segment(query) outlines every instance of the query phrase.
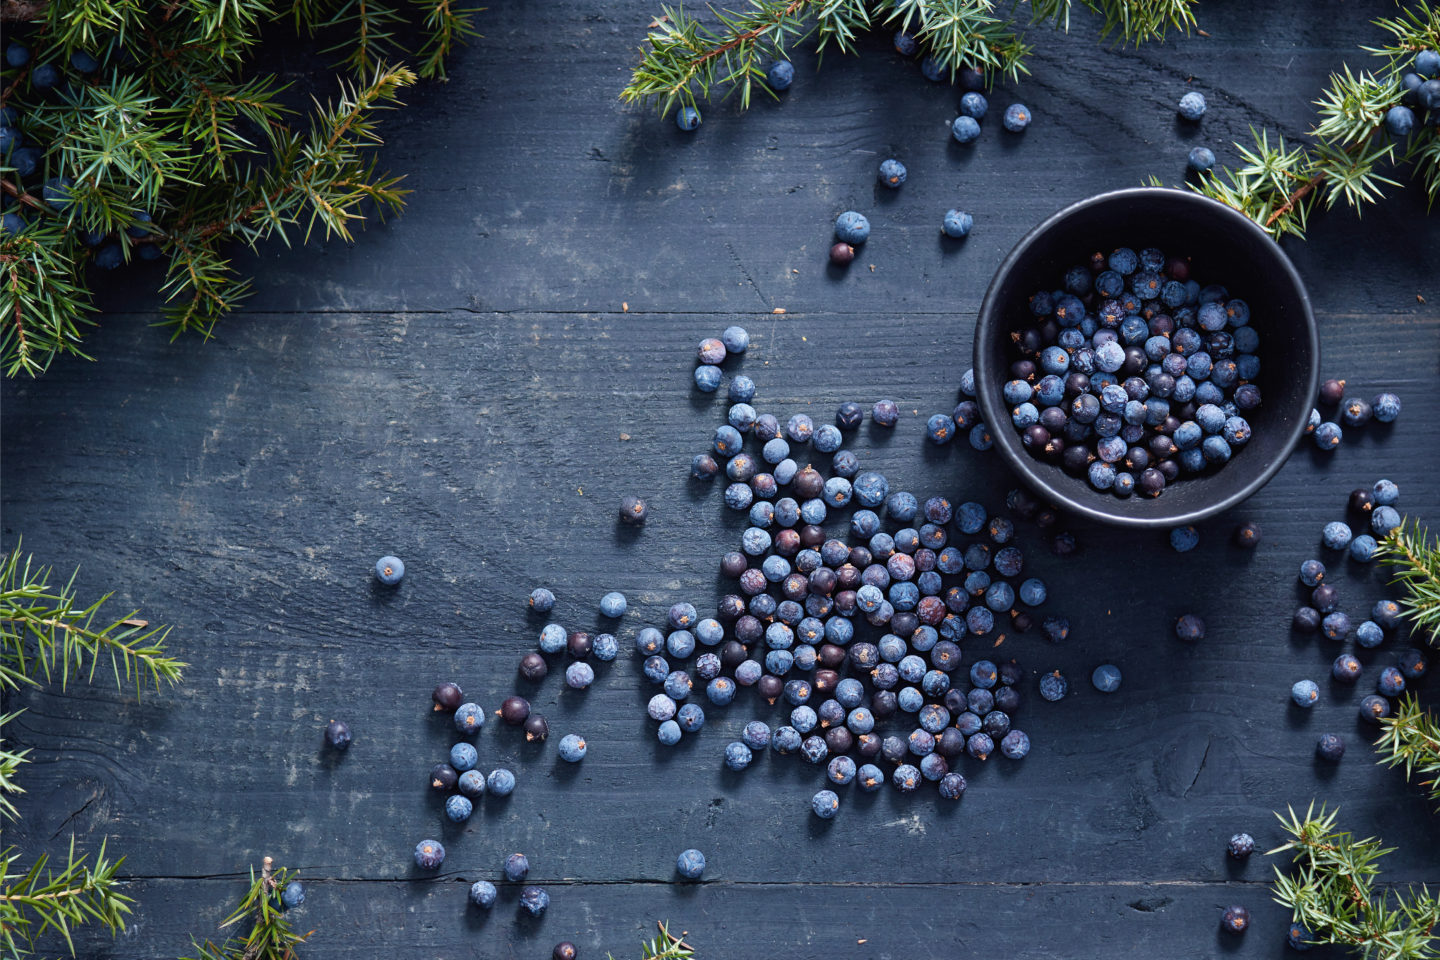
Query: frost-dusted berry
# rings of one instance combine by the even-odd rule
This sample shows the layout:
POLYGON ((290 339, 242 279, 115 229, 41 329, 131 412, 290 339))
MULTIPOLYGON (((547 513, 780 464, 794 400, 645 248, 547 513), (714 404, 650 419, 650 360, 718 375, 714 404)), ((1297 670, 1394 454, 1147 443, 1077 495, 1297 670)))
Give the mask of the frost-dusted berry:
POLYGON ((1316 942, 1314 933, 1302 924, 1298 923, 1291 923, 1288 929, 1286 943, 1292 949, 1298 951, 1306 951, 1312 948, 1316 942))
POLYGON ((327 745, 337 750, 343 751, 347 749, 352 740, 350 729, 344 721, 336 720, 331 720, 325 729, 325 738, 327 745))
POLYGON ((550 904, 550 896, 544 889, 537 886, 526 886, 522 890, 519 902, 521 908, 534 918, 542 915, 550 904))
POLYGON ((1299 572, 1299 580, 1307 587, 1316 587, 1324 580, 1327 570, 1321 561, 1314 559, 1310 559, 1302 562, 1299 572))
POLYGON ((471 904, 483 909, 490 909, 494 904, 498 895, 498 889, 488 881, 480 880, 472 884, 469 890, 468 899, 471 904))
POLYGON ((468 798, 459 794, 448 797, 445 804, 445 815, 451 822, 460 823, 468 820, 473 812, 473 802, 468 798))
POLYGON ((404 577, 405 566, 402 560, 398 557, 387 555, 376 561, 374 568, 374 575, 377 581, 383 585, 392 587, 398 585, 404 577))
POLYGON ((561 758, 567 762, 578 763, 584 758, 588 750, 587 744, 583 737, 576 734, 568 734, 560 740, 558 752, 561 758))
POLYGON ((1389 423, 1397 419, 1401 411, 1401 400, 1395 393, 1385 392, 1376 396, 1371 402, 1374 417, 1378 422, 1389 423))
POLYGON ((1351 541, 1353 536, 1351 529, 1346 523, 1339 521, 1333 521, 1326 524, 1322 530, 1322 543, 1326 548, 1337 551, 1346 549, 1351 541))
POLYGON ((305 892, 302 883, 297 880, 288 882, 281 892, 280 899, 282 907, 288 910, 301 906, 305 900, 305 892))
POLYGON ((622 523, 633 526, 643 525, 648 517, 648 505, 644 499, 633 494, 629 494, 622 498, 619 509, 619 518, 622 523))
POLYGON ((722 374, 717 366, 702 364, 695 369, 693 376, 696 387, 703 392, 710 393, 717 390, 722 379, 722 374))
POLYGON ((908 175, 906 168, 900 161, 892 158, 885 160, 879 165, 878 178, 882 185, 895 189, 904 184, 908 175))
POLYGON ((868 219, 863 215, 855 211, 847 211, 838 216, 835 222, 835 238, 843 243, 852 245, 863 244, 869 237, 871 228, 868 219))
POLYGON ((1340 445, 1343 435, 1340 426, 1330 421, 1324 421, 1312 432, 1312 438, 1315 444, 1319 449, 1328 451, 1336 449, 1340 445))
POLYGON ((593 682, 595 678, 594 670, 588 663, 576 662, 568 666, 565 673, 566 684, 570 689, 581 690, 588 688, 593 682))
POLYGON ((414 850, 414 860, 417 867, 426 870, 434 870, 439 868, 445 859, 445 849, 439 841, 427 839, 417 844, 414 850))
POLYGON ((786 90, 793 83, 794 75, 794 67, 790 62, 781 60, 771 64, 766 73, 766 79, 769 86, 773 89, 779 91, 786 90))
POLYGON ((1198 122, 1207 110, 1207 104, 1204 96, 1197 91, 1189 91, 1182 96, 1179 102, 1177 112, 1183 119, 1193 122, 1198 122))
POLYGON ((1409 680, 1418 680, 1424 677, 1428 670, 1428 661, 1424 653, 1418 649, 1409 649, 1400 656, 1398 663, 1398 667, 1403 677, 1409 680))
POLYGON ((434 710, 438 711, 443 710, 454 711, 462 704, 464 697, 460 687, 452 682, 443 682, 435 687, 432 696, 434 703, 434 710))
POLYGON ((918 45, 916 39, 911 35, 903 31, 898 31, 893 35, 892 44, 895 51, 902 56, 907 57, 913 56, 918 51, 918 45))
POLYGON ((1377 538, 1385 538, 1393 531, 1401 526, 1402 521, 1398 512, 1394 507, 1386 505, 1376 506, 1371 515, 1370 522, 1372 531, 1377 538))
POLYGON ((576 960, 578 953, 576 946, 572 943, 568 941, 563 941, 555 945, 552 951, 552 960, 576 960))
POLYGON ((489 773, 486 779, 486 792, 495 797, 505 797, 514 792, 516 784, 516 779, 513 772, 505 768, 497 768, 489 773))
POLYGON ((556 597, 548 588, 540 587, 532 591, 528 598, 528 602, 531 609, 538 613, 548 613, 553 609, 556 597))
POLYGON ((981 130, 979 123, 972 117, 960 115, 951 123, 952 136, 958 143, 965 144, 973 142, 979 137, 981 130))
POLYGON ((676 870, 684 879, 695 880, 700 879, 706 867, 706 859, 703 853, 697 849, 691 848, 683 851, 678 855, 676 863, 676 870))
POLYGON ((1043 699, 1053 702, 1063 699, 1068 691, 1068 682, 1058 669, 1041 677, 1039 684, 1040 693, 1043 699))
POLYGON ((1321 630, 1327 639, 1338 641, 1344 640, 1349 634, 1352 625, 1347 615, 1339 610, 1326 615, 1321 621, 1321 630))
POLYGON ((503 874, 509 882, 522 882, 527 878, 529 870, 528 858, 522 853, 511 853, 505 860, 503 866, 503 874))
POLYGON ((483 727, 485 716, 484 710, 476 703, 465 703, 456 709, 453 719, 456 729, 463 735, 474 735, 483 727))
POLYGON ((478 754, 475 747, 466 741, 452 745, 449 755, 450 766, 456 771, 463 772, 474 768, 478 760, 478 754))
POLYGON ((835 817, 839 810, 840 804, 839 797, 833 791, 826 789, 818 792, 812 797, 811 806, 812 812, 821 819, 827 820, 835 817))
POLYGON ((1016 103, 1007 107, 1003 115, 1002 122, 1005 130, 1012 133, 1021 133, 1030 125, 1032 117, 1031 113, 1025 105, 1016 103))
POLYGON ((973 219, 972 215, 957 208, 952 208, 945 213, 942 220, 942 231, 946 236, 957 239, 966 237, 973 228, 973 219))
POLYGON ((1247 833, 1242 832, 1232 835, 1227 844, 1227 853, 1232 859, 1245 860, 1254 852, 1255 842, 1252 836, 1247 833))
POLYGON ((1094 669, 1091 677, 1093 686, 1102 693, 1115 693, 1121 685, 1122 675, 1120 669, 1112 664, 1102 664, 1094 669))

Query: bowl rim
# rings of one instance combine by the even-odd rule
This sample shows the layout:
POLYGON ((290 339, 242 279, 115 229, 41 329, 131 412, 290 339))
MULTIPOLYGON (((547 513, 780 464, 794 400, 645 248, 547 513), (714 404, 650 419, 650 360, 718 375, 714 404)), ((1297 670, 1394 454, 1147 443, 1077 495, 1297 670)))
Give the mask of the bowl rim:
MULTIPOLYGON (((983 334, 1000 325, 1002 305, 997 302, 1000 280, 1012 273, 1041 237, 1062 222, 1086 209, 1120 201, 1146 200, 1163 196, 1167 200, 1193 204, 1199 212, 1226 220, 1235 230, 1246 231, 1270 244, 1280 266, 1299 295, 1300 314, 1311 357, 1304 396, 1317 396, 1321 363, 1318 332, 1308 291, 1296 267, 1278 243, 1249 217, 1227 205, 1199 194, 1170 187, 1135 187, 1102 192, 1063 207, 1026 233, 998 266, 986 290, 976 319, 972 347, 976 398, 985 422, 990 425, 993 441, 1010 467, 1034 490, 1068 512, 1114 526, 1141 529, 1167 528, 1197 522, 1232 508, 1256 493, 1285 465, 1304 434, 1308 418, 1301 416, 1291 427, 1290 434, 1273 459, 1244 486, 1209 505, 1163 517, 1140 517, 1099 509, 1072 496, 1039 475, 1035 462, 1023 449, 1015 431, 1003 427, 1009 416, 997 406, 999 385, 987 359, 983 334)), ((1116 500, 1117 508, 1125 502, 1116 500)))

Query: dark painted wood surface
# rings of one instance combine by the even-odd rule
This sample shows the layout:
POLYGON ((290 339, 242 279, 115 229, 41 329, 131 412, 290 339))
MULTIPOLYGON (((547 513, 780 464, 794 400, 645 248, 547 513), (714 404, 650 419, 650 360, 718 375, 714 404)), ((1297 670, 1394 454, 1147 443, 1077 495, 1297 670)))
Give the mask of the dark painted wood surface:
MULTIPOLYGON (((1151 174, 1175 180, 1195 139, 1218 149, 1254 122, 1302 133, 1311 99, 1386 4, 1258 12, 1209 2, 1201 20, 1210 35, 1132 53, 1047 35, 1022 93, 1037 124, 1018 141, 989 128, 972 156, 947 139, 956 96, 883 52, 884 38, 801 79, 781 104, 713 108, 694 138, 612 99, 650 10, 576 5, 486 15, 486 36, 457 63, 452 83, 419 90, 390 125, 386 159, 417 191, 406 215, 354 244, 261 256, 258 297, 206 342, 172 344, 126 289, 108 293, 93 363, 59 363, 44 380, 3 386, 3 535, 63 569, 79 562, 81 594, 118 587, 117 600, 173 625, 176 652, 192 663, 187 684, 140 701, 98 683, 8 698, 37 763, 25 771, 24 819, 8 832, 29 851, 110 837, 139 902, 132 930, 81 941, 81 954, 171 958, 210 931, 242 886, 236 880, 265 854, 302 870, 311 895, 300 922, 318 929, 308 956, 548 956, 549 945, 573 938, 587 956, 629 952, 654 917, 688 931, 707 957, 948 957, 1001 950, 1007 957, 1280 955, 1283 915, 1268 899, 1269 863, 1234 868, 1223 840, 1241 828, 1268 847, 1278 838, 1271 812, 1316 797, 1398 846, 1386 874, 1400 881, 1440 881, 1440 823, 1398 773, 1376 768, 1354 715, 1361 691, 1323 681, 1336 649, 1291 637, 1295 570, 1353 486, 1390 475, 1404 490, 1402 505, 1439 524, 1440 231, 1410 188, 1359 220, 1339 210, 1289 249, 1310 285, 1322 326, 1326 373, 1399 392, 1407 404, 1392 431, 1369 430, 1329 457, 1304 449, 1242 512, 1209 523, 1196 553, 1174 555, 1161 537, 1071 525, 1084 545, 1062 562, 1022 527, 1032 566, 1073 624, 1072 641, 1053 648, 1032 634, 1003 643, 1032 673, 1017 722, 1036 740, 1024 763, 964 767, 973 786, 959 806, 929 792, 847 797, 841 817, 821 826, 806 809, 822 773, 796 758, 766 757, 741 776, 721 772, 719 751, 751 717, 779 718, 746 695, 668 751, 653 741, 649 689, 624 655, 586 693, 563 692, 558 673, 529 693, 552 721, 552 744, 532 749, 495 724, 479 738, 483 766, 512 765, 520 788, 459 828, 448 826, 422 784, 452 739, 427 702, 440 678, 491 707, 517 687, 514 667, 542 620, 525 610, 528 589, 550 585, 566 626, 596 626, 595 601, 610 588, 629 595, 624 648, 639 626, 686 598, 708 611, 720 586, 714 566, 742 524, 685 475, 690 454, 704 447, 724 405, 689 389, 693 343, 730 322, 743 322, 756 338, 741 368, 758 383, 761 410, 828 417, 840 399, 894 397, 908 414, 892 437, 865 428, 852 445, 866 463, 917 494, 980 499, 997 509, 1011 483, 997 459, 924 443, 923 416, 949 408, 990 271, 1020 234, 1067 201, 1151 174), (519 922, 508 898, 487 919, 463 901, 468 882, 497 877, 501 858, 524 849, 555 904, 541 923, 519 922), (854 205, 875 221, 875 235, 855 269, 836 277, 822 265, 836 212, 854 205), (1198 133, 1173 124, 1171 106, 1193 75, 1212 110, 1198 133), (439 835, 451 852, 440 879, 416 878, 408 852, 421 836, 439 835), (614 506, 624 491, 651 498, 653 519, 637 538, 614 529, 614 506), (381 552, 398 552, 408 576, 393 598, 371 588, 367 568, 381 552), (688 845, 705 849, 711 864, 701 887, 671 884, 674 855, 688 845), (964 247, 941 244, 936 225, 945 208, 971 210, 978 226, 964 247), (354 748, 338 763, 320 749, 320 726, 344 716, 356 732, 354 748), (872 186, 877 160, 890 152, 909 163, 910 183, 888 196, 872 186), (1246 903, 1257 927, 1237 944, 1216 934, 1220 909, 1246 903), (1034 674, 1058 667, 1071 676, 1074 694, 1059 705, 1034 695, 1034 674), (1186 610, 1201 612, 1211 635, 1195 648, 1173 640, 1169 623, 1186 610), (1240 516, 1260 519, 1267 540, 1253 556, 1225 542, 1240 516), (1328 728, 1350 740, 1339 767, 1317 767, 1310 746, 1328 728), (1125 670, 1120 694, 1103 698, 1087 685, 1089 669, 1112 660, 1125 670), (1296 678, 1322 680, 1323 703, 1307 716, 1287 707, 1296 678), (587 736, 591 753, 578 768, 558 762, 552 745, 573 730, 587 736)), ((1356 613, 1385 592, 1381 572, 1339 563, 1345 607, 1356 613)))

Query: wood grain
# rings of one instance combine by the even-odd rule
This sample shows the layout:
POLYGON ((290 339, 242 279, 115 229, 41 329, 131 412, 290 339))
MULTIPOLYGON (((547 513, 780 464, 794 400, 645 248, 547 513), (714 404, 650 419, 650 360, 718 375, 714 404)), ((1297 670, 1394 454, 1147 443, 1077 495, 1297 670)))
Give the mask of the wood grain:
MULTIPOLYGON (((716 563, 743 526, 686 468, 723 416, 723 401, 690 389, 694 343, 733 320, 755 336, 741 369, 757 381, 761 410, 829 417, 840 400, 894 397, 906 415, 893 434, 864 427, 850 445, 899 487, 999 505, 1013 483, 994 457, 925 444, 923 417, 951 408, 985 281, 1015 239, 1064 202, 1156 172, 1175 181, 1192 141, 1223 147, 1256 123, 1302 133, 1324 76, 1367 37, 1355 3, 1265 10, 1206 4, 1203 36, 1129 52, 1047 34, 1022 94, 1038 121, 1019 142, 989 128, 971 156, 946 138, 956 96, 885 53, 883 36, 813 76, 805 56, 792 92, 743 118, 717 105, 694 138, 613 101, 650 9, 634 2, 599 11, 568 1, 547 6, 545 29, 496 9, 446 85, 421 88, 392 123, 385 158, 417 190, 406 216, 343 245, 255 257, 259 293, 248 312, 172 345, 134 293, 144 272, 117 283, 89 346, 99 362, 61 361, 44 379, 3 384, 3 537, 77 577, 82 597, 117 588, 116 604, 174 626, 173 647, 191 665, 185 685, 138 702, 102 682, 7 695, 15 741, 35 751, 12 840, 30 853, 109 837, 139 902, 134 925, 118 942, 88 932, 80 955, 172 958, 228 911, 239 877, 267 853, 311 879, 302 925, 319 929, 307 956, 545 956, 554 940, 576 939, 586 957, 631 950, 652 918, 671 917, 709 957, 936 957, 991 950, 1015 957, 1281 954, 1283 918, 1264 888, 1270 863, 1228 864, 1223 841, 1243 828, 1266 850, 1279 838, 1271 812, 1317 799, 1342 806, 1347 826, 1395 843, 1386 878, 1436 884, 1440 826, 1419 790, 1373 764, 1351 690, 1325 680, 1336 646, 1290 636, 1296 569, 1353 486, 1391 476, 1407 509, 1436 525, 1440 232, 1411 188, 1357 220, 1343 210, 1316 221, 1308 244, 1286 244, 1312 288, 1327 368, 1367 394, 1394 388, 1406 409, 1394 427, 1353 433, 1333 456, 1304 449, 1238 513, 1206 524, 1198 551, 1176 556, 1161 537, 1073 525, 1083 551, 1061 561, 1022 525, 1028 560, 1074 628, 1066 646, 1010 635, 999 649, 1031 670, 1018 723, 1036 742, 1027 761, 965 765, 972 789, 958 805, 932 794, 852 796, 828 827, 807 812, 824 773, 796 758, 765 757, 742 776, 721 772, 720 751, 748 719, 780 717, 745 695, 673 751, 656 744, 630 639, 680 598, 709 611, 721 586, 716 563), (518 684, 562 733, 584 733, 591 752, 577 767, 491 723, 479 737, 483 766, 512 765, 520 788, 458 828, 447 825, 422 779, 453 738, 427 707, 430 687, 451 677, 487 707, 517 688, 515 665, 543 625, 523 601, 538 583, 556 590, 559 623, 597 629, 596 601, 611 588, 630 596, 620 657, 587 693, 518 684), (487 922, 466 911, 464 886, 521 848, 556 900, 541 925, 517 924, 508 901, 487 922), (833 215, 849 205, 871 213, 876 234, 851 272, 831 275, 821 263, 833 215), (1199 131, 1175 125, 1172 106, 1192 75, 1213 104, 1199 131), (433 834, 451 850, 441 879, 414 877, 409 850, 433 834), (653 518, 638 536, 615 528, 618 497, 633 490, 650 498, 653 518), (394 595, 373 590, 368 567, 384 551, 405 557, 408 578, 394 595), (939 241, 939 214, 958 203, 976 214, 977 232, 961 247, 939 241), (1233 899, 1251 907, 1257 927, 1238 944, 1217 938, 1219 911, 1233 899), (702 887, 671 885, 676 852, 700 846, 712 863, 702 887), (1338 768, 1316 766, 1311 749, 1322 729, 1345 733, 1351 752, 1338 768), (900 194, 878 196, 872 168, 889 152, 911 166, 900 194), (320 749, 321 726, 334 716, 351 723, 356 744, 339 760, 320 749), (1210 623, 1205 643, 1185 648, 1169 634, 1174 616, 1193 609, 1210 623), (1305 675, 1322 681, 1322 704, 1306 715, 1288 706, 1288 685, 1305 675), (1039 701, 1033 677, 1059 667, 1075 693, 1059 705, 1039 701), (1242 514, 1263 524, 1266 542, 1251 556, 1226 542, 1242 514), (1088 671, 1109 660, 1126 671, 1119 696, 1094 693, 1088 671)), ((1343 607, 1357 614, 1385 592, 1383 572, 1338 562, 1343 607)), ((1363 657, 1371 675, 1398 652, 1393 642, 1363 657)))

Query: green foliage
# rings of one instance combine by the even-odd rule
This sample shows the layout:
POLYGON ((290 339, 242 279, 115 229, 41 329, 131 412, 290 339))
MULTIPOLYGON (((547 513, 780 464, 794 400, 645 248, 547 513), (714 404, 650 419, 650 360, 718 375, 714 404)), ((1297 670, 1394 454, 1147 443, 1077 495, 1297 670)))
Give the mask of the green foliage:
MULTIPOLYGON (((641 960, 691 960, 695 955, 694 950, 683 939, 684 933, 677 937, 669 932, 667 924, 661 920, 657 924, 660 934, 648 941, 642 941, 642 951, 641 960)), ((615 960, 613 954, 606 953, 608 960, 615 960)))
POLYGON ((1403 766, 1407 778, 1414 778, 1416 774, 1430 778, 1419 780, 1419 785, 1426 789, 1431 799, 1440 804, 1440 723, 1431 713, 1422 709, 1415 695, 1411 692, 1401 699, 1393 715, 1381 720, 1382 734, 1375 744, 1383 756, 1380 762, 1389 767, 1403 766))
POLYGON ((1291 808, 1287 816, 1276 814, 1290 839, 1269 854, 1293 852, 1291 871, 1275 868, 1274 900, 1291 909, 1293 919, 1312 931, 1315 942, 1344 945, 1368 960, 1432 960, 1437 957, 1435 928, 1440 922, 1440 900, 1431 897, 1426 886, 1401 893, 1392 889, 1375 890, 1379 859, 1389 852, 1375 839, 1354 840, 1351 834, 1335 829, 1339 810, 1327 812, 1323 806, 1317 814, 1313 802, 1302 819, 1291 808))
MULTIPOLYGON (((856 53, 854 41, 860 32, 880 25, 912 34, 923 52, 953 77, 965 66, 983 71, 991 81, 1003 75, 1015 79, 1026 71, 1025 60, 1031 50, 1016 27, 1019 0, 1004 4, 995 0, 750 0, 742 11, 708 7, 713 25, 689 14, 681 7, 665 6, 650 25, 642 55, 620 97, 627 102, 653 102, 664 115, 677 106, 692 106, 715 93, 738 91, 742 106, 748 108, 753 88, 775 95, 765 83, 764 66, 771 60, 788 58, 787 51, 814 36, 822 53, 831 45, 842 53, 856 53)), ((1085 6, 1103 18, 1102 34, 1133 44, 1164 37, 1170 28, 1186 31, 1194 24, 1193 7, 1197 0, 1082 0, 1085 6)), ((1028 4, 1030 23, 1049 22, 1068 30, 1072 0, 1035 0, 1028 4)))
POLYGON ((148 678, 158 689, 162 680, 172 685, 180 681, 186 664, 165 654, 166 627, 149 628, 148 622, 136 618, 137 610, 113 622, 98 618, 111 593, 84 607, 78 605, 73 588, 74 576, 60 588, 50 586, 51 568, 34 566, 31 555, 22 559, 19 545, 0 564, 0 688, 16 689, 23 683, 34 684, 38 673, 50 681, 57 673, 64 690, 72 673, 90 680, 102 660, 108 659, 119 687, 122 668, 126 679, 134 681, 138 697, 143 680, 148 678))
POLYGON ((19 855, 13 847, 3 850, 3 874, 0 878, 0 941, 7 957, 18 957, 31 952, 35 938, 48 930, 62 937, 73 955, 72 928, 95 921, 113 932, 122 929, 132 900, 118 892, 115 876, 123 860, 107 861, 104 842, 92 866, 84 855, 77 856, 72 836, 65 867, 57 873, 49 869, 49 858, 42 854, 28 871, 21 872, 17 866, 19 855))
MULTIPOLYGON (((1431 539, 1427 530, 1414 521, 1407 520, 1382 541, 1377 555, 1381 562, 1394 568, 1395 572, 1391 582, 1403 587, 1405 595, 1401 601, 1401 615, 1410 621, 1416 631, 1433 646, 1440 646, 1440 539, 1431 539)), ((1435 158, 1440 162, 1440 151, 1435 158)))
POLYGON ((195 956, 184 960, 295 960, 297 947, 309 937, 311 933, 297 934, 291 929, 279 901, 279 893, 287 883, 298 878, 298 874, 284 869, 274 870, 272 858, 265 857, 259 878, 251 871, 249 889, 234 912, 221 924, 222 929, 243 925, 247 928, 243 935, 229 936, 218 944, 210 940, 194 942, 195 956))
POLYGON ((1423 181, 1432 205, 1440 193, 1440 130, 1419 125, 1404 142, 1392 139, 1384 129, 1385 112, 1402 101, 1400 79, 1418 50, 1440 46, 1440 9, 1423 0, 1417 0, 1398 17, 1374 22, 1391 36, 1393 42, 1378 48, 1362 48, 1382 61, 1378 71, 1354 73, 1348 66, 1334 75, 1316 103, 1320 118, 1310 133, 1314 144, 1289 146, 1277 135, 1273 146, 1268 131, 1252 131, 1253 145, 1236 144, 1243 162, 1232 169, 1217 169, 1201 174, 1191 188, 1241 211, 1276 238, 1292 235, 1303 239, 1311 213, 1320 205, 1327 210, 1342 200, 1359 214, 1365 205, 1382 199, 1386 189, 1400 184, 1385 172, 1401 168, 1423 181))
POLYGON ((85 357, 81 344, 93 312, 88 280, 99 250, 109 245, 127 261, 140 257, 166 260, 165 319, 176 331, 209 334, 217 320, 237 307, 252 290, 230 262, 235 242, 254 247, 271 237, 304 242, 315 232, 347 241, 368 216, 397 211, 406 192, 374 166, 378 116, 399 104, 400 91, 423 77, 443 78, 447 56, 476 33, 471 21, 479 9, 448 0, 211 0, 172 0, 159 8, 129 0, 6 0, 7 39, 31 48, 31 64, 0 71, 0 102, 17 111, 26 144, 44 148, 39 168, 25 178, 7 157, 0 166, 0 191, 27 222, 22 231, 0 233, 0 358, 7 375, 39 375, 61 353, 85 357), (250 64, 264 29, 277 21, 334 41, 325 51, 340 57, 352 74, 340 80, 338 99, 300 114, 286 97, 288 84, 250 64), (34 67, 43 63, 64 67, 65 79, 52 90, 32 83, 34 67), (92 55, 102 66, 88 77, 67 66, 75 52, 92 55), (44 189, 56 177, 69 185, 44 189), (414 70, 398 61, 413 56, 414 70))

